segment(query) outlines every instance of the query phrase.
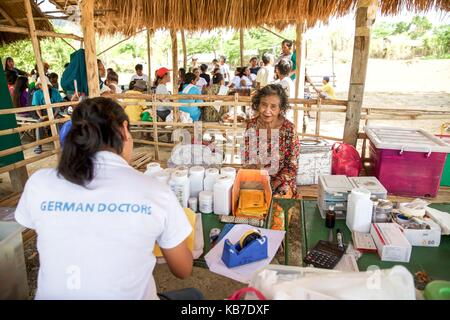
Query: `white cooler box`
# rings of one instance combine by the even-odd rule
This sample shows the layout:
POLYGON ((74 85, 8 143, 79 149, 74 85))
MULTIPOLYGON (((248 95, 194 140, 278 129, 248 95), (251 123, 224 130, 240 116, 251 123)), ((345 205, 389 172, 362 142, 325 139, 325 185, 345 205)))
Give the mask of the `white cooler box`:
POLYGON ((298 163, 297 180, 297 185, 306 185, 317 184, 320 175, 331 175, 332 155, 331 146, 326 140, 308 139, 304 139, 300 141, 300 154, 298 163))

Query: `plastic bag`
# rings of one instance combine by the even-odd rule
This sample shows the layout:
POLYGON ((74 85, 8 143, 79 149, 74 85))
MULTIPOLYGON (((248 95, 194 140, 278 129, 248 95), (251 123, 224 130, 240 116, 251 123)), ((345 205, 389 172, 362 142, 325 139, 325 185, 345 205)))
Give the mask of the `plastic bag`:
MULTIPOLYGON (((416 300, 413 275, 403 266, 395 266, 391 269, 381 270, 375 267, 373 270, 362 272, 342 272, 330 270, 311 268, 290 267, 270 265, 255 273, 250 283, 250 286, 259 290, 267 299, 280 300, 315 300, 334 299, 357 300, 416 300)), ((251 293, 247 298, 252 298, 251 293)))
POLYGON ((345 175, 349 177, 355 176, 359 176, 359 173, 362 168, 362 162, 359 154, 357 150, 351 145, 343 143, 337 142, 332 145, 332 175, 345 175))

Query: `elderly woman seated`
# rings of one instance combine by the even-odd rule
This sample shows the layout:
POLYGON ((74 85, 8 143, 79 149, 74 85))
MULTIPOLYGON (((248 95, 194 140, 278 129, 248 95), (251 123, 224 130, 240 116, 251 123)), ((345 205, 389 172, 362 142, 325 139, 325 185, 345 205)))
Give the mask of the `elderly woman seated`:
POLYGON ((293 123, 285 118, 286 111, 289 109, 288 98, 281 85, 273 84, 264 87, 256 92, 252 99, 252 109, 256 112, 256 116, 248 122, 245 137, 245 142, 244 163, 247 168, 262 168, 267 169, 271 178, 271 182, 272 190, 275 196, 290 197, 296 197, 296 179, 298 164, 298 160, 300 149, 300 143, 293 123))

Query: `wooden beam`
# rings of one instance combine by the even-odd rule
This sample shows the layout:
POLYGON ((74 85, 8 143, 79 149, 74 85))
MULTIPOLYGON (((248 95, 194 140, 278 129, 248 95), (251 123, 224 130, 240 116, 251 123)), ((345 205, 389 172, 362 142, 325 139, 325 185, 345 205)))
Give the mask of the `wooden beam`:
POLYGON ((152 78, 151 58, 152 53, 151 46, 151 41, 152 33, 151 31, 147 29, 147 47, 148 65, 148 81, 147 88, 151 88, 152 78))
MULTIPOLYGON (((50 31, 35 30, 35 34, 40 37, 46 37, 65 38, 77 40, 81 40, 84 39, 80 37, 73 34, 68 34, 58 33, 50 31)), ((14 33, 25 34, 29 35, 30 34, 29 30, 25 27, 14 26, 0 25, 0 32, 5 32, 14 33)), ((33 25, 34 23, 34 18, 33 20, 33 25)))
POLYGON ((19 167, 21 168, 17 168, 10 171, 9 172, 10 179, 13 191, 16 192, 22 192, 25 186, 25 184, 28 178, 28 174, 27 169, 26 167, 19 167))
POLYGON ((0 13, 9 23, 10 24, 13 26, 17 26, 18 25, 14 18, 12 18, 0 5, 0 13))
MULTIPOLYGON (((28 18, 29 32, 31 39, 32 43, 39 74, 42 82, 42 89, 44 96, 45 104, 50 105, 51 103, 48 85, 51 85, 47 81, 45 74, 41 53, 39 41, 36 32, 34 20, 33 20, 31 0, 24 0, 24 4, 27 18, 28 18)), ((49 106, 47 109, 47 115, 50 121, 54 121, 54 116, 53 109, 49 106)), ((58 137, 58 131, 55 123, 50 126, 51 130, 52 137, 58 137)), ((59 139, 54 141, 55 150, 59 152, 60 146, 59 139)))
MULTIPOLYGON (((304 38, 305 25, 305 21, 297 22, 296 29, 295 54, 296 54, 296 67, 295 74, 296 78, 295 83, 295 99, 301 98, 302 100, 304 97, 304 87, 306 56, 306 41, 304 38)), ((305 130, 304 125, 304 112, 302 111, 294 110, 294 124, 298 133, 298 119, 300 116, 301 122, 302 132, 305 130)))
POLYGON ((66 40, 64 38, 60 38, 61 40, 69 46, 75 51, 77 50, 75 47, 66 40))
POLYGON ((97 60, 96 49, 95 29, 94 24, 94 0, 81 0, 81 24, 84 38, 85 54, 87 77, 89 93, 89 97, 95 97, 100 96, 99 79, 97 60))
POLYGON ((183 53, 183 67, 186 71, 187 69, 187 51, 185 35, 184 30, 179 31, 181 32, 182 47, 183 53))
POLYGON ((126 41, 140 33, 144 31, 146 31, 146 29, 143 29, 125 38, 111 46, 99 53, 98 56, 99 56, 113 48, 122 43, 126 41))
POLYGON ((171 39, 172 43, 172 59, 173 79, 173 83, 174 89, 173 87, 174 94, 177 87, 178 79, 178 50, 177 35, 176 30, 170 30, 171 39))
POLYGON ((350 83, 348 97, 348 105, 345 122, 344 135, 344 142, 356 146, 360 124, 366 76, 369 54, 371 27, 375 20, 377 9, 377 0, 358 0, 356 15, 354 47, 353 52, 350 83))
POLYGON ((241 28, 240 31, 240 65, 241 67, 244 66, 244 29, 241 28))

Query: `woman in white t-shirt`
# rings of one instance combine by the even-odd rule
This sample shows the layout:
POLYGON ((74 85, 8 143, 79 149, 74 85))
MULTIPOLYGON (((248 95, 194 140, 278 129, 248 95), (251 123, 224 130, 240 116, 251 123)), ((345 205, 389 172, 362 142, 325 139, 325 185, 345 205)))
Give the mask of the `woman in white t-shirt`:
MULTIPOLYGON (((172 273, 179 278, 187 278, 192 272, 192 255, 185 242, 192 230, 186 215, 168 186, 136 170, 129 165, 133 146, 128 117, 121 106, 111 99, 99 97, 82 101, 72 114, 72 127, 66 138, 57 169, 40 169, 29 178, 15 213, 16 220, 25 227, 35 229, 37 234, 37 245, 40 261, 36 299, 158 299, 154 278, 152 274, 156 261, 152 250, 157 242, 172 273)), ((178 297, 186 299, 199 298, 195 290, 178 297)))
MULTIPOLYGON (((171 82, 170 73, 171 70, 164 67, 160 68, 156 71, 156 78, 154 84, 156 87, 155 93, 158 94, 162 94, 166 95, 170 94, 170 93, 167 88, 167 83, 171 82)), ((157 109, 157 115, 164 121, 166 121, 167 116, 169 115, 172 109, 172 107, 168 106, 158 106, 157 109)))

